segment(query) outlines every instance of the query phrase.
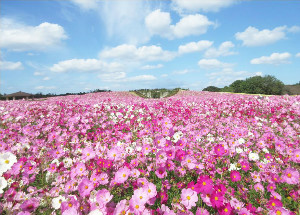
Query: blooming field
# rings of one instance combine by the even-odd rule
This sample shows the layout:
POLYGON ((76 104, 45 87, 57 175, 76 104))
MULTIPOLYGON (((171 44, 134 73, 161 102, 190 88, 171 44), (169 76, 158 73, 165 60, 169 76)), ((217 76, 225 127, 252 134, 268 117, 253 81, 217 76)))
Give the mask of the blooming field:
POLYGON ((44 101, 16 101, 0 103, 0 214, 189 214, 296 214, 299 208, 300 118, 300 97, 276 96, 260 99, 256 96, 183 91, 172 97, 158 100, 139 98, 127 92, 100 93, 77 96, 50 98, 44 101))

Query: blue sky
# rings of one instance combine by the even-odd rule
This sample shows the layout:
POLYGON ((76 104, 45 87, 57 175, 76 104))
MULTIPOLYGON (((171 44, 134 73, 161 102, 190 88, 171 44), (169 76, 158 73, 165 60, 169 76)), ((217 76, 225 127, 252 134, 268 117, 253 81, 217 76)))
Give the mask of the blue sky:
POLYGON ((221 87, 228 85, 236 80, 258 75, 273 75, 287 84, 294 84, 300 81, 300 1, 283 1, 195 0, 150 1, 134 0, 118 0, 108 1, 102 0, 30 1, 0 0, 0 84, 0 93, 10 93, 18 91, 52 93, 81 92, 95 89, 128 90, 146 88, 168 88, 183 87, 198 91, 209 85, 221 87))

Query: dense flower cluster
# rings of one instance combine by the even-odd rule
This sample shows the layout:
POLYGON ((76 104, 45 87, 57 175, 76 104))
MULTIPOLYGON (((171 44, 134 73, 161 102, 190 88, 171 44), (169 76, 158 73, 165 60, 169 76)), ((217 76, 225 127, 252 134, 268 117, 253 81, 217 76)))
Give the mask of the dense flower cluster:
POLYGON ((241 214, 296 214, 299 207, 300 119, 300 96, 276 96, 260 98, 256 96, 187 91, 182 91, 173 97, 161 99, 143 99, 126 92, 114 92, 52 98, 41 101, 22 101, 0 102, 0 214, 65 214, 69 215, 98 214, 241 214))

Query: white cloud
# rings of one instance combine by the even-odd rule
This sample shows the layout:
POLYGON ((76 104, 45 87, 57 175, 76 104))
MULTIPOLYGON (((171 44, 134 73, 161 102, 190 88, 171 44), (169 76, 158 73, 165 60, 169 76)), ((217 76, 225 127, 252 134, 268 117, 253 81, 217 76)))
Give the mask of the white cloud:
POLYGON ((180 38, 193 35, 200 35, 206 33, 209 26, 214 24, 213 22, 209 21, 207 17, 203 15, 199 14, 189 15, 182 17, 175 25, 171 25, 170 13, 166 12, 161 12, 160 9, 153 11, 145 18, 145 23, 147 28, 152 35, 160 35, 161 37, 165 37, 169 39, 180 38))
POLYGON ((296 54, 296 57, 300 57, 300 52, 296 54))
POLYGON ((81 8, 85 10, 93 9, 97 9, 97 2, 98 4, 99 0, 71 0, 71 2, 72 2, 81 8))
POLYGON ((228 7, 238 1, 236 0, 173 0, 174 5, 175 9, 179 11, 179 12, 184 11, 189 11, 194 12, 199 11, 210 12, 216 12, 220 10, 221 8, 228 7))
POLYGON ((43 80, 46 81, 51 79, 48 77, 44 77, 43 80))
POLYGON ((155 65, 146 65, 140 68, 145 70, 156 69, 161 68, 164 66, 162 64, 159 64, 155 65))
POLYGON ((176 71, 172 72, 172 74, 181 75, 188 74, 186 73, 192 72, 190 70, 186 69, 184 70, 176 71))
POLYGON ((130 77, 125 80, 126 81, 136 82, 139 81, 153 81, 157 79, 155 76, 151 75, 140 75, 138 76, 130 77))
POLYGON ((300 27, 298 26, 293 26, 287 29, 288 32, 295 33, 300 32, 300 27))
POLYGON ((48 90, 52 89, 56 89, 56 87, 54 86, 36 86, 35 89, 40 90, 46 90, 44 89, 48 90))
POLYGON ((217 49, 215 48, 210 48, 205 52, 204 56, 207 58, 215 58, 221 56, 227 56, 236 54, 237 53, 229 50, 234 47, 236 46, 230 41, 225 41, 227 42, 223 42, 217 49))
POLYGON ((150 32, 152 34, 156 34, 160 35, 164 37, 171 37, 172 35, 170 27, 171 21, 170 13, 166 12, 161 12, 160 9, 157 9, 149 14, 145 19, 145 24, 147 28, 150 32))
POLYGON ((231 68, 225 68, 218 72, 214 72, 207 74, 208 77, 210 81, 209 81, 207 86, 213 85, 212 86, 222 87, 230 85, 232 83, 237 80, 243 80, 249 77, 255 76, 259 75, 260 76, 264 75, 260 72, 252 73, 253 72, 243 71, 235 71, 231 68))
POLYGON ((168 74, 162 74, 161 77, 168 77, 168 74))
POLYGON ((269 56, 263 56, 259 58, 255 58, 251 60, 251 64, 272 64, 276 65, 280 64, 289 63, 288 59, 291 57, 291 54, 287 52, 283 53, 273 53, 269 56))
POLYGON ((234 66, 231 64, 222 62, 216 59, 201 59, 198 63, 199 66, 204 69, 209 69, 224 68, 228 68, 234 66))
POLYGON ((204 50, 210 47, 213 43, 212 41, 204 40, 200 40, 202 41, 195 42, 191 42, 184 45, 180 45, 178 49, 179 54, 181 54, 193 52, 199 52, 204 50))
POLYGON ((22 70, 23 68, 23 66, 21 62, 17 62, 5 61, 0 61, 0 70, 4 70, 2 71, 9 70, 22 70))
POLYGON ((134 61, 168 61, 173 59, 176 55, 177 54, 169 51, 164 51, 161 47, 153 45, 149 46, 145 46, 137 47, 134 45, 125 44, 112 48, 108 48, 102 51, 101 50, 100 57, 103 58, 109 58, 121 60, 134 61))
POLYGON ((0 31, 0 47, 8 49, 14 51, 45 50, 59 45, 63 39, 68 39, 62 26, 46 22, 42 23, 37 26, 31 26, 16 22, 15 20, 4 18, 3 17, 0 21, 1 26, 0 31))
POLYGON ((250 26, 243 32, 239 32, 235 34, 235 38, 238 40, 242 40, 244 46, 261 46, 271 44, 285 38, 285 32, 287 28, 288 27, 284 26, 277 27, 272 30, 267 29, 261 30, 261 31, 254 27, 250 26))
POLYGON ((123 68, 121 64, 113 62, 114 63, 107 63, 97 59, 72 59, 70 60, 62 61, 58 63, 53 65, 50 69, 52 72, 64 73, 65 72, 97 72, 101 73, 118 72, 122 71, 123 68))
POLYGON ((43 76, 44 74, 44 73, 36 71, 35 73, 34 71, 34 76, 43 76))

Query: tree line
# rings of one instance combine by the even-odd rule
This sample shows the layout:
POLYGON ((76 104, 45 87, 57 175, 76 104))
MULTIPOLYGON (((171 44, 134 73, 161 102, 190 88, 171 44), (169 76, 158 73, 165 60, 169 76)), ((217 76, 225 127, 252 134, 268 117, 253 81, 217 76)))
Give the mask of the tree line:
MULTIPOLYGON (((214 86, 209 86, 203 89, 202 91, 218 92, 227 92, 240 93, 255 94, 276 95, 282 95, 285 93, 290 94, 286 91, 284 83, 273 76, 269 75, 268 75, 263 77, 261 76, 256 76, 248 78, 244 80, 237 80, 232 83, 228 86, 221 88, 214 86)), ((295 84, 300 86, 300 80, 299 83, 295 84)))

